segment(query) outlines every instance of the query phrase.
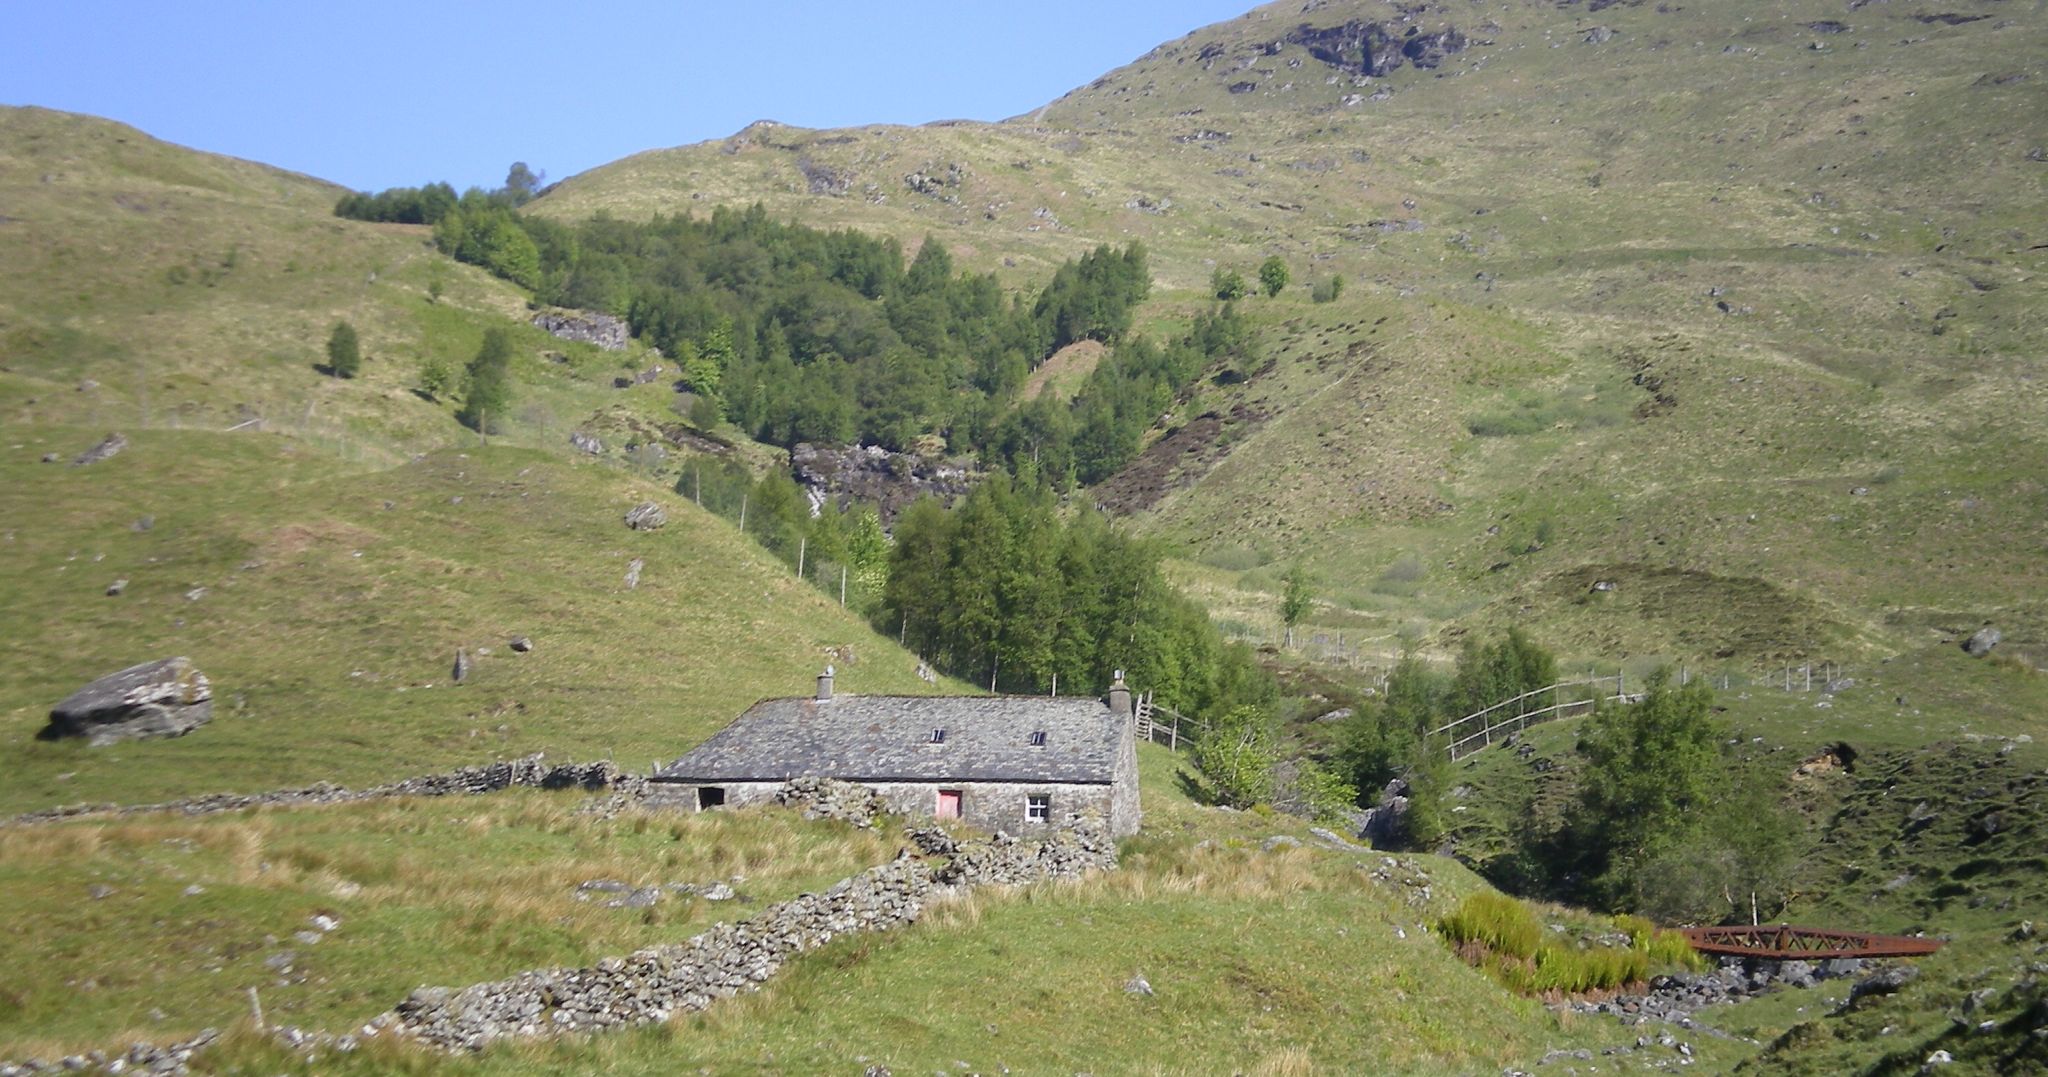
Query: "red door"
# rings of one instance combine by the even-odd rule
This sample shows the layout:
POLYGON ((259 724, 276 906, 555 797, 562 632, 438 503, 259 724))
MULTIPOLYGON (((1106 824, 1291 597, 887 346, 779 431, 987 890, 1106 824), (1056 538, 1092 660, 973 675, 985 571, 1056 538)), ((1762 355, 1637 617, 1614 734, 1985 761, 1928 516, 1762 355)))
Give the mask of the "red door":
POLYGON ((936 817, 940 819, 961 819, 962 792, 958 790, 940 790, 937 794, 936 817))

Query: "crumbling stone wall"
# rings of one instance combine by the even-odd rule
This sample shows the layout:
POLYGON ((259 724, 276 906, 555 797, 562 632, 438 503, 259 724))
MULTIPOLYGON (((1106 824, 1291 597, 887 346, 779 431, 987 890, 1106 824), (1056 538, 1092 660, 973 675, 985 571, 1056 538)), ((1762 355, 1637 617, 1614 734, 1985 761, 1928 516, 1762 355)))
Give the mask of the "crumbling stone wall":
MULTIPOLYGON (((584 967, 531 970, 510 978, 457 988, 423 987, 356 1030, 338 1034, 287 1027, 271 1030, 281 1042, 295 1049, 352 1052, 370 1038, 401 1036, 448 1050, 477 1050, 499 1039, 543 1037, 657 1023, 759 987, 790 960, 847 933, 894 930, 917 921, 934 893, 943 888, 1023 884, 1116 868, 1117 849, 1102 818, 1091 815, 1034 841, 1006 835, 962 841, 936 825, 908 828, 912 847, 892 862, 854 875, 820 894, 805 894, 737 923, 721 923, 683 943, 653 947, 584 967)), ((608 763, 547 767, 534 757, 378 787, 422 795, 486 792, 516 785, 644 788, 644 780, 622 776, 608 763)), ((870 820, 879 796, 861 786, 827 779, 804 779, 784 784, 775 799, 815 817, 870 820)), ((0 1077, 46 1072, 125 1072, 128 1056, 93 1053, 58 1062, 0 1063, 0 1077)), ((214 1035, 210 1031, 191 1043, 156 1049, 140 1043, 129 1054, 161 1062, 146 1073, 189 1073, 186 1061, 214 1035)))
POLYGON ((152 804, 123 806, 108 804, 63 806, 18 815, 0 825, 21 825, 97 816, 118 816, 163 812, 199 815, 261 807, 330 804, 393 797, 479 795, 516 787, 555 789, 611 790, 634 798, 644 793, 646 777, 626 773, 610 762, 548 764, 542 754, 468 767, 440 774, 419 776, 356 790, 329 783, 251 794, 216 794, 152 804))
MULTIPOLYGON (((475 1050, 502 1038, 549 1036, 663 1022, 678 1013, 702 1011, 716 999, 756 990, 793 958, 851 932, 892 930, 916 922, 938 886, 1018 885, 1117 867, 1116 845, 1099 819, 1091 818, 1034 842, 1006 836, 962 842, 938 827, 910 828, 909 837, 924 859, 906 852, 893 862, 847 878, 822 894, 805 894, 736 924, 722 923, 682 944, 654 947, 578 969, 546 969, 459 989, 424 987, 347 1038, 321 1037, 346 1050, 360 1043, 360 1036, 401 1035, 452 1050, 475 1050)), ((801 803, 817 794, 817 779, 792 787, 788 803, 801 803)), ((307 1034, 292 1032, 291 1043, 311 1042, 307 1034)))
POLYGON ((513 978, 464 988, 422 988, 364 1029, 372 1035, 385 1031, 449 1049, 479 1049, 499 1038, 545 1036, 663 1022, 676 1013, 700 1011, 717 999, 756 989, 792 958, 850 932, 891 930, 916 920, 933 886, 932 871, 924 862, 906 857, 848 878, 822 894, 808 894, 772 907, 743 922, 719 925, 681 944, 650 948, 583 968, 530 971, 513 978))

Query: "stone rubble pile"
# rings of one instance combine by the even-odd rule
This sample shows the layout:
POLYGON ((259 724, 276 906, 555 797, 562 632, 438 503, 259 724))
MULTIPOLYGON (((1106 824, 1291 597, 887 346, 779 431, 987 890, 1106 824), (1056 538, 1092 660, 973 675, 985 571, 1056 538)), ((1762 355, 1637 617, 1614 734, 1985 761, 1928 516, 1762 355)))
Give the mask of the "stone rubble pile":
POLYGON ((330 804, 393 797, 480 795, 515 787, 554 789, 612 790, 619 795, 636 799, 644 792, 646 777, 623 772, 612 762, 548 764, 542 754, 469 767, 441 774, 419 776, 355 791, 326 781, 303 787, 250 794, 214 794, 153 804, 125 806, 105 804, 64 806, 18 815, 0 825, 21 825, 101 815, 116 816, 162 812, 200 815, 270 806, 330 804))
POLYGON ((947 858, 933 873, 939 883, 958 886, 1017 885, 1046 879, 1073 878, 1092 870, 1114 870, 1117 866, 1116 846, 1101 821, 1088 816, 1037 841, 1022 840, 999 831, 989 839, 960 841, 936 826, 910 829, 911 842, 929 856, 947 858))
POLYGON ((862 829, 872 828, 876 819, 885 813, 886 809, 882 799, 872 787, 830 778, 816 777, 801 777, 789 781, 774 793, 775 804, 800 810, 804 819, 827 819, 845 822, 862 829))
POLYGON ((27 1077, 34 1074, 99 1072, 112 1074, 183 1075, 190 1072, 189 1063, 194 1054, 216 1041, 220 1033, 208 1027, 191 1039, 166 1045, 137 1041, 124 1051, 113 1053, 94 1051, 79 1055, 69 1055, 55 1061, 32 1058, 19 1062, 0 1061, 0 1077, 27 1077))
POLYGON ((1765 993, 1776 986, 1807 987, 1821 981, 1855 974, 1863 967, 1861 959, 1837 958, 1815 963, 1800 961, 1747 961, 1738 958, 1725 961, 1719 968, 1706 973, 1659 976, 1652 979, 1646 994, 1618 996, 1603 1002, 1574 1002, 1572 1007, 1576 1012, 1614 1015, 1630 1026, 1652 1020, 1689 1025, 1691 1016, 1704 1008, 1765 993))

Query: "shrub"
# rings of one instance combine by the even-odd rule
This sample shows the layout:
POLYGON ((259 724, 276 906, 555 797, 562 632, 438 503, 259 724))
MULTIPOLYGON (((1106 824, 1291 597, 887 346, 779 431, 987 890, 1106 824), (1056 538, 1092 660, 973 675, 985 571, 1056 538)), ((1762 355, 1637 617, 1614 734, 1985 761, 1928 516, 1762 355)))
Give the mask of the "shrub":
POLYGON ((1202 734, 1195 745, 1193 761, 1213 788, 1221 804, 1241 809, 1269 800, 1272 792, 1274 766, 1278 759, 1278 748, 1272 720, 1263 709, 1247 705, 1232 709, 1202 734))
POLYGON ((1295 791, 1314 819, 1320 822, 1333 823, 1342 821, 1347 813, 1358 808, 1359 789, 1336 769, 1311 761, 1304 761, 1295 779, 1295 791))

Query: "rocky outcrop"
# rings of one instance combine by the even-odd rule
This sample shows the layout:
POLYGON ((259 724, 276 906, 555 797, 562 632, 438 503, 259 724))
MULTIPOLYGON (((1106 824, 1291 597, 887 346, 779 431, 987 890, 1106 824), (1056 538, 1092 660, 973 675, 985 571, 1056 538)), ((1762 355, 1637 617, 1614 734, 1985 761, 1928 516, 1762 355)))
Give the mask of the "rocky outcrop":
POLYGON ((815 511, 828 504, 840 508, 856 502, 877 505, 885 527, 891 524, 898 513, 927 494, 945 502, 969 492, 979 479, 965 466, 903 453, 894 453, 877 446, 821 447, 801 442, 790 452, 792 476, 803 486, 815 511))
POLYGON ((623 320, 610 315, 593 312, 543 312, 533 317, 532 324, 560 339, 591 344, 605 351, 617 351, 626 349, 630 338, 629 327, 623 320))
POLYGON ((95 747, 127 740, 179 736, 211 720, 211 683, 187 657, 174 657, 133 666, 93 681, 54 707, 39 738, 49 740, 83 736, 95 747))
POLYGON ((1289 33, 1283 41, 1305 47, 1316 59, 1353 76, 1383 77, 1407 63, 1421 70, 1435 69, 1447 56, 1463 51, 1469 42, 1463 32, 1448 26, 1436 32, 1425 32, 1413 25, 1399 31, 1382 22, 1353 20, 1338 26, 1317 28, 1304 23, 1289 33))

